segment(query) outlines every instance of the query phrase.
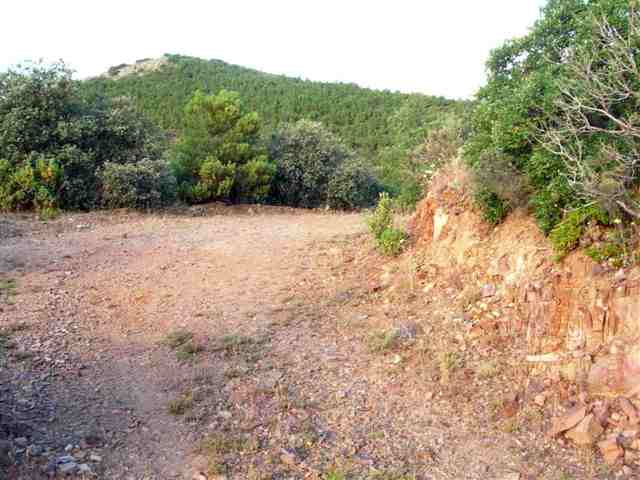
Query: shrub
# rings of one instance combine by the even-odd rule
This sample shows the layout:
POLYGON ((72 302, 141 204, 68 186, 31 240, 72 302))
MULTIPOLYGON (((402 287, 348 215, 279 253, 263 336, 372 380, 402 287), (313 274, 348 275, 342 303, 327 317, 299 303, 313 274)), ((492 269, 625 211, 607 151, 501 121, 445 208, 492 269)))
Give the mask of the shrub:
POLYGON ((556 225, 550 233, 549 238, 557 254, 558 258, 562 258, 577 246, 582 235, 585 227, 590 220, 594 220, 601 224, 606 225, 610 224, 608 214, 595 204, 590 204, 585 206, 578 208, 566 214, 565 218, 561 222, 556 225))
POLYGON ((377 241, 378 247, 383 254, 390 256, 397 256, 402 252, 407 236, 405 232, 393 227, 388 227, 381 234, 377 241))
POLYGON ((34 208, 42 213, 56 208, 89 209, 100 203, 99 195, 102 191, 97 174, 106 162, 123 163, 135 163, 144 158, 157 158, 163 148, 163 138, 158 129, 141 116, 127 99, 107 100, 103 97, 83 98, 70 72, 62 63, 51 65, 32 64, 0 74, 0 158, 4 159, 0 181, 3 209, 34 208))
POLYGON ((104 204, 111 208, 154 208, 170 204, 175 200, 176 192, 176 184, 175 179, 166 162, 159 160, 150 160, 146 159, 134 164, 126 164, 106 163, 99 175, 102 183, 104 204))
POLYGON ((487 189, 481 189, 473 193, 476 205, 478 205, 482 211, 483 217, 486 221, 493 225, 496 225, 502 222, 509 212, 510 208, 508 204, 495 193, 487 189))
POLYGON ((347 160, 336 170, 329 181, 327 188, 327 203, 331 208, 348 210, 367 207, 373 205, 381 191, 381 186, 373 175, 368 167, 359 161, 347 160))
POLYGON ((372 215, 366 220, 370 231, 376 240, 379 239, 384 231, 393 226, 393 203, 388 193, 380 193, 378 205, 372 215))
POLYGON ((43 217, 48 217, 54 214, 58 206, 58 192, 61 186, 62 170, 56 160, 43 155, 31 154, 28 159, 18 165, 14 166, 7 160, 0 160, 0 209, 7 210, 35 209, 43 217))
MULTIPOLYGON (((464 148, 465 159, 477 173, 495 167, 502 170, 502 185, 511 187, 511 170, 526 179, 514 192, 527 198, 539 225, 546 234, 563 220, 563 212, 596 201, 606 209, 616 206, 640 214, 629 195, 629 188, 637 177, 637 134, 638 82, 630 56, 637 55, 637 41, 637 13, 630 11, 628 0, 605 0, 594 2, 570 0, 548 1, 539 19, 525 37, 510 40, 492 52, 487 64, 488 82, 478 93, 470 124, 470 134, 464 148), (509 160, 497 166, 492 163, 502 155, 509 160), (635 134, 636 140, 626 141, 635 134)), ((483 194, 486 205, 494 210, 487 215, 497 220, 504 211, 495 197, 514 208, 512 200, 490 185, 480 183, 494 196, 483 194)))
MULTIPOLYGON (((306 120, 301 120, 294 124, 287 124, 282 127, 272 136, 269 148, 270 157, 277 163, 277 170, 273 193, 275 200, 287 205, 310 208, 319 207, 327 202, 329 184, 334 174, 343 163, 351 156, 351 152, 345 147, 337 137, 330 132, 320 123, 306 120)), ((336 179, 336 194, 339 181, 336 179)))
POLYGON ((198 90, 186 106, 186 125, 183 134, 175 146, 173 163, 174 171, 180 185, 179 192, 182 198, 191 203, 199 203, 214 200, 236 201, 243 200, 254 201, 264 199, 269 192, 275 170, 258 144, 260 122, 256 112, 245 112, 238 94, 222 90, 216 95, 206 95, 198 90))
POLYGON ((377 246, 383 254, 393 256, 398 255, 402 250, 407 236, 405 232, 394 227, 393 202, 387 193, 381 193, 379 199, 378 205, 372 215, 367 219, 368 227, 374 238, 377 246))

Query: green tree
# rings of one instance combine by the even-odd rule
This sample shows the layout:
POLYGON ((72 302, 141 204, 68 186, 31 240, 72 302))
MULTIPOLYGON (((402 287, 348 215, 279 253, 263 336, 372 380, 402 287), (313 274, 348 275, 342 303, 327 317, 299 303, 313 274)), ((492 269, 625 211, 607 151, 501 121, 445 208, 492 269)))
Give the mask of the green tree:
POLYGON ((275 172, 275 166, 269 162, 265 150, 258 146, 260 123, 256 112, 246 113, 243 108, 238 93, 222 90, 216 95, 206 95, 200 91, 196 92, 186 106, 186 126, 183 134, 175 145, 173 166, 180 184, 179 190, 184 200, 195 203, 217 200, 234 201, 243 200, 263 200, 268 195, 272 178, 275 172))
POLYGON ((70 70, 61 62, 52 65, 30 64, 12 69, 0 75, 0 158, 2 162, 0 177, 0 209, 30 208, 51 211, 55 208, 87 209, 99 205, 101 187, 98 174, 105 162, 134 163, 146 158, 159 158, 163 148, 164 136, 125 99, 110 100, 96 95, 90 100, 81 95, 78 82, 72 79, 70 70))
MULTIPOLYGON (((561 83, 572 76, 569 60, 577 48, 588 50, 597 46, 598 30, 594 28, 593 18, 606 18, 608 23, 624 35, 628 32, 630 0, 550 0, 527 36, 509 41, 492 52, 487 64, 489 75, 488 84, 479 91, 475 108, 471 118, 469 138, 465 146, 465 156, 470 166, 477 171, 491 171, 493 162, 498 158, 506 170, 499 169, 498 174, 504 176, 508 170, 515 176, 515 183, 521 185, 540 227, 547 233, 561 220, 565 212, 584 203, 570 184, 566 167, 561 158, 544 147, 541 137, 546 124, 562 115, 557 102, 563 96, 561 83)), ((494 212, 489 215, 498 221, 510 207, 508 195, 515 197, 512 186, 500 181, 493 181, 486 175, 478 175, 488 181, 477 184, 480 203, 494 212), (507 187, 510 191, 507 196, 501 186, 507 187)), ((598 140, 594 137, 583 145, 588 152, 597 146, 598 140)))

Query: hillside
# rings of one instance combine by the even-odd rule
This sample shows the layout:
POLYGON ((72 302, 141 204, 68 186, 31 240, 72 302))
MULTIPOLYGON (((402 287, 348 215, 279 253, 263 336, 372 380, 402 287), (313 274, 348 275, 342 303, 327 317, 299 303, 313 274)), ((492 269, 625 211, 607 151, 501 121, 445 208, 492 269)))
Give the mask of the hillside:
POLYGON ((134 65, 121 65, 111 68, 106 75, 83 82, 83 89, 89 95, 100 93, 113 97, 130 95, 145 113, 165 129, 180 132, 184 119, 183 109, 188 99, 197 88, 207 93, 216 93, 222 89, 239 92, 247 108, 260 114, 267 131, 283 122, 293 122, 303 118, 321 122, 350 145, 364 154, 374 154, 382 148, 399 143, 419 143, 424 137, 424 132, 445 113, 461 111, 465 102, 423 95, 371 90, 352 84, 318 82, 265 73, 216 60, 207 60, 177 55, 167 55, 160 59, 147 59, 139 61, 134 65))

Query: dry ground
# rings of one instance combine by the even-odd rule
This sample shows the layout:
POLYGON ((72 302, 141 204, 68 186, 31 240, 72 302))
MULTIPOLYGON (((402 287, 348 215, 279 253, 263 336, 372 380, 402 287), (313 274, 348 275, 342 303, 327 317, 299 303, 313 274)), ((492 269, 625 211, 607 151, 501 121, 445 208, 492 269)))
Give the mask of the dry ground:
POLYGON ((517 342, 507 331, 477 346, 464 339, 459 298, 464 285, 424 288, 432 279, 414 254, 388 264, 376 254, 366 235, 362 215, 261 208, 215 208, 208 210, 145 215, 132 213, 65 215, 47 225, 13 215, 0 222, 0 352, 0 439, 26 438, 26 445, 12 445, 11 465, 0 466, 0 478, 39 479, 54 471, 56 458, 69 453, 103 479, 303 479, 538 479, 607 478, 611 474, 595 463, 589 451, 577 463, 574 451, 544 439, 544 410, 530 405, 529 396, 537 392, 517 362, 517 342))

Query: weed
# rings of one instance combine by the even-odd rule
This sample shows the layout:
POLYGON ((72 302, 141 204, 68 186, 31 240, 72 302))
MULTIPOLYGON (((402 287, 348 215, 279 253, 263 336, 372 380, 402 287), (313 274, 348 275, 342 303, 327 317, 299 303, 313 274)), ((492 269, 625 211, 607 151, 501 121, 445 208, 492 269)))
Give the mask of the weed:
POLYGON ((323 477, 324 480, 346 480, 346 477, 347 478, 345 474, 339 471, 335 470, 329 470, 323 477))
POLYGON ((169 402, 168 407, 168 412, 173 415, 179 416, 184 414, 193 407, 194 402, 193 397, 190 392, 189 394, 184 394, 177 398, 169 402))
POLYGON ((400 338, 400 331, 396 328, 385 330, 373 333, 368 337, 368 344, 369 350, 373 353, 382 353, 394 349, 398 345, 400 338))
POLYGON ((186 361, 191 360, 199 353, 203 351, 203 347, 192 340, 188 340, 188 341, 182 344, 177 348, 176 352, 176 356, 178 360, 182 361, 186 361))
POLYGON ((462 367, 464 362, 463 357, 459 353, 451 351, 442 351, 439 356, 440 380, 442 384, 448 384, 450 380, 451 374, 456 370, 462 367))
POLYGON ((476 370, 476 373, 479 379, 488 379, 494 377, 498 373, 498 369, 497 362, 493 360, 488 360, 490 361, 485 361, 479 364, 476 370))
POLYGON ((408 235, 403 231, 396 228, 390 227, 385 229, 377 241, 378 247, 383 254, 389 256, 398 256, 402 251, 408 235))
POLYGON ((10 304, 14 304, 14 298, 16 294, 17 284, 16 280, 12 279, 7 279, 3 280, 0 280, 0 299, 4 299, 5 303, 10 304))
POLYGON ((191 332, 184 330, 177 330, 168 334, 165 338, 163 342, 166 345, 172 348, 176 349, 187 342, 192 340, 193 336, 191 332))
POLYGON ((30 359, 33 358, 34 354, 33 353, 28 351, 20 350, 21 351, 16 351, 13 355, 14 359, 19 362, 25 361, 30 359))
POLYGON ((248 449, 250 446, 246 439, 238 437, 225 437, 219 434, 211 434, 204 438, 200 443, 198 447, 198 453, 206 456, 208 463, 208 473, 212 475, 217 474, 227 474, 229 469, 224 460, 225 455, 233 453, 239 453, 248 449))

